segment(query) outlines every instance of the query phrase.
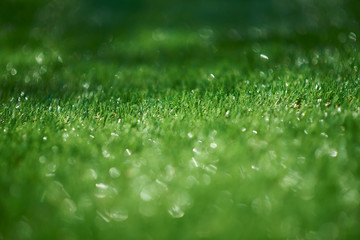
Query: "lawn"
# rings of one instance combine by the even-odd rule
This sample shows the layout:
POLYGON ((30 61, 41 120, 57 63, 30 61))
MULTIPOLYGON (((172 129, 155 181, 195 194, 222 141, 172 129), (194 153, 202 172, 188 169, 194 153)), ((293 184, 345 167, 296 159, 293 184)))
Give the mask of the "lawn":
POLYGON ((233 1, 187 1, 171 4, 161 0, 132 2, 62 1, 35 0, 32 4, 25 0, 0 2, 0 240, 15 239, 313 239, 358 239, 360 235, 360 85, 359 18, 356 14, 359 4, 355 1, 328 1, 327 5, 314 1, 278 1, 233 1))

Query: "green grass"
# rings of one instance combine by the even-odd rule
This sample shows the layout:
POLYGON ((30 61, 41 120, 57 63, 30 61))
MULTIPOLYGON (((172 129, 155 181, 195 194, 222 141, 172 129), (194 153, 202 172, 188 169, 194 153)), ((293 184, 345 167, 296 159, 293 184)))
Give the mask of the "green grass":
POLYGON ((240 39, 219 27, 183 28, 145 28, 128 31, 108 31, 100 37, 69 33, 60 39, 36 29, 29 33, 25 44, 12 42, 19 35, 0 34, 0 43, 7 45, 0 53, 0 239, 252 239, 357 239, 360 235, 360 99, 360 59, 359 46, 353 33, 343 30, 328 31, 328 35, 313 33, 301 34, 293 32, 288 36, 270 32, 267 36, 262 29, 251 29, 240 39))

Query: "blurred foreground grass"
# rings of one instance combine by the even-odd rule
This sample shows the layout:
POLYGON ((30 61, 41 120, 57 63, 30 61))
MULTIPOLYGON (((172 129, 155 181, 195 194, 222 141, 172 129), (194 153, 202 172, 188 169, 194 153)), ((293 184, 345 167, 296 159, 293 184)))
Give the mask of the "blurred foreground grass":
POLYGON ((357 1, 329 1, 325 4, 309 1, 280 2, 270 1, 227 1, 223 3, 196 1, 170 4, 164 1, 138 1, 135 5, 128 1, 98 3, 94 1, 35 1, 31 3, 24 1, 5 1, 1 3, 0 64, 0 239, 320 239, 359 239, 360 168, 358 162, 360 158, 359 74, 360 60, 357 38, 359 31, 356 13, 357 1))

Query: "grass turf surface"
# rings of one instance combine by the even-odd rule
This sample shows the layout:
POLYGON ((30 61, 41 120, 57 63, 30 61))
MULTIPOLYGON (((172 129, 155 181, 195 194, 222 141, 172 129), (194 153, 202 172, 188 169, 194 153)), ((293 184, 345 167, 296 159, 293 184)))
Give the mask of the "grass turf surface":
POLYGON ((359 75, 360 59, 355 33, 339 31, 325 37, 319 34, 305 35, 292 33, 289 37, 263 36, 263 30, 255 29, 255 35, 239 40, 236 31, 227 36, 220 28, 203 27, 195 30, 184 28, 171 29, 166 28, 139 28, 128 35, 112 31, 101 40, 80 35, 59 40, 40 32, 29 43, 12 46, 12 34, 0 36, 0 41, 9 46, 0 52, 1 77, 0 94, 1 101, 0 110, 0 239, 221 239, 357 239, 360 235, 359 224, 360 182, 358 161, 360 157, 359 75))

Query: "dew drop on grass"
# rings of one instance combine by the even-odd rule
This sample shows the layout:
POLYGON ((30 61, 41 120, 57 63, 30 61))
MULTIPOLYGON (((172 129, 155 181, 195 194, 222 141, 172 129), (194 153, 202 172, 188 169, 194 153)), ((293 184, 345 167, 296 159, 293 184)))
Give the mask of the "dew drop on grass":
POLYGON ((214 142, 212 143, 210 143, 210 147, 214 149, 217 148, 217 144, 214 142))
POLYGON ((193 148, 193 151, 194 153, 199 155, 201 153, 195 148, 193 148))
POLYGON ((132 154, 130 150, 128 149, 125 150, 128 155, 130 156, 132 154))
POLYGON ((10 73, 11 73, 12 76, 15 76, 17 74, 17 70, 14 68, 12 68, 10 73))
POLYGON ((76 204, 69 198, 65 198, 62 203, 61 206, 62 211, 64 215, 69 216, 70 216, 74 215, 77 210, 76 204))
POLYGON ((330 156, 335 158, 336 156, 337 158, 338 152, 335 150, 331 150, 330 152, 330 156))
POLYGON ((208 78, 209 81, 211 81, 215 79, 215 75, 211 73, 208 78))
POLYGON ((196 168, 200 166, 199 165, 195 158, 193 157, 191 161, 192 161, 192 163, 196 168))
POLYGON ((183 217, 185 213, 184 212, 181 208, 181 207, 175 204, 176 205, 174 205, 169 209, 168 210, 169 214, 174 218, 181 218, 183 217))
POLYGON ((260 54, 260 56, 262 59, 269 60, 269 57, 264 54, 260 54))
POLYGON ((258 167, 254 165, 253 166, 252 164, 251 169, 255 170, 259 170, 259 167, 258 167))
POLYGON ((140 198, 144 201, 151 201, 152 199, 152 197, 149 192, 145 189, 143 189, 140 193, 140 198))
POLYGON ((98 183, 96 184, 95 185, 96 188, 95 193, 95 197, 100 198, 106 198, 111 191, 111 190, 108 185, 102 183, 98 183))
POLYGON ((84 89, 88 89, 89 88, 89 84, 88 83, 84 83, 83 86, 84 89))
POLYGON ((113 167, 109 169, 109 175, 113 178, 118 178, 120 175, 121 174, 119 170, 114 167, 113 167))
POLYGON ((118 209, 112 209, 109 214, 109 217, 113 220, 118 222, 122 222, 128 219, 128 212, 126 210, 118 209))
POLYGON ((109 152, 106 150, 104 150, 103 153, 102 153, 105 158, 109 158, 111 156, 109 152))
POLYGON ((356 34, 354 32, 350 32, 348 38, 349 36, 349 39, 355 42, 356 42, 357 38, 356 34))
POLYGON ((193 138, 193 133, 190 132, 186 135, 190 138, 193 138))
POLYGON ((38 64, 42 64, 44 57, 44 55, 45 54, 42 53, 38 54, 35 58, 35 59, 38 64))

